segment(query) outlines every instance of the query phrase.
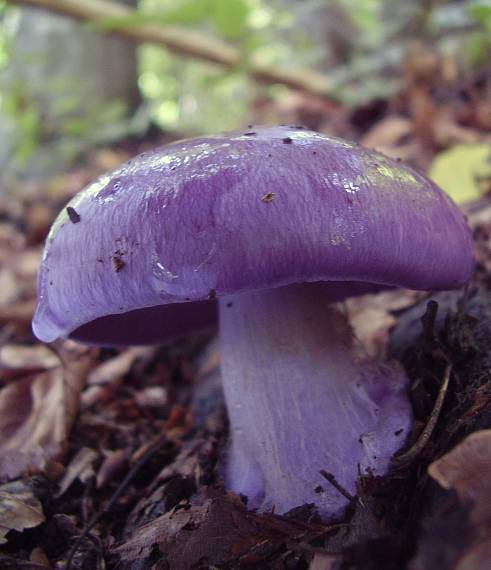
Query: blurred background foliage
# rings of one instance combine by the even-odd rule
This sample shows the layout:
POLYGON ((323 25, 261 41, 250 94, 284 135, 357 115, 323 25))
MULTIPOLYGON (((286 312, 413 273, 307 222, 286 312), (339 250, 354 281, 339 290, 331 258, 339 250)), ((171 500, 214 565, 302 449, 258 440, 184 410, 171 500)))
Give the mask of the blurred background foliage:
MULTIPOLYGON (((443 55, 454 58, 458 65, 467 68, 476 67, 489 60, 491 52, 491 0, 440 2, 392 0, 229 0, 140 0, 138 14, 132 17, 109 20, 97 27, 109 29, 153 23, 168 25, 177 24, 205 31, 232 41, 241 47, 244 65, 232 71, 225 71, 210 64, 183 60, 155 46, 143 46, 140 50, 140 89, 151 105, 153 116, 162 127, 192 132, 209 132, 231 128, 247 120, 248 109, 258 92, 258 86, 248 81, 243 72, 250 58, 265 64, 293 65, 327 71, 333 84, 333 94, 342 102, 352 105, 393 94, 400 85, 400 67, 408 45, 416 39, 432 44, 443 55), (213 98, 208 97, 213 88, 213 98)), ((266 91, 272 99, 284 96, 284 88, 272 85, 266 91)))
MULTIPOLYGON (((187 135, 209 133, 236 128, 251 122, 281 122, 287 109, 295 106, 298 96, 283 84, 268 84, 254 81, 248 73, 251 63, 317 70, 326 75, 332 85, 328 100, 343 109, 359 109, 376 101, 386 101, 397 96, 408 83, 408 54, 415 53, 418 66, 423 67, 429 58, 438 58, 440 92, 461 78, 488 66, 491 59, 491 0, 298 0, 141 0, 137 3, 127 0, 136 9, 128 16, 107 18, 91 24, 72 23, 71 38, 77 28, 83 29, 89 46, 100 32, 153 25, 174 26, 224 40, 240 49, 240 62, 233 69, 173 53, 155 44, 142 44, 135 51, 134 82, 139 91, 127 98, 128 84, 121 85, 122 95, 111 91, 103 81, 91 81, 97 73, 107 76, 109 68, 128 59, 116 51, 110 65, 98 63, 98 52, 74 56, 72 47, 54 43, 43 45, 34 41, 26 48, 20 41, 24 8, 0 1, 0 135, 6 143, 0 153, 0 163, 16 164, 16 172, 26 172, 26 166, 40 161, 40 149, 46 149, 51 169, 74 160, 87 148, 143 133, 153 124, 164 131, 187 135)), ((485 173, 489 157, 485 145, 465 146, 465 154, 434 166, 435 176, 446 185, 445 172, 455 161, 468 170, 464 190, 453 187, 451 191, 467 198, 479 195, 480 190, 474 182, 474 172, 485 173)), ((35 173, 47 171, 45 163, 31 167, 35 173)), ((51 34, 50 29, 39 26, 38 34, 51 34)), ((27 21, 27 31, 38 24, 27 21)), ((46 12, 43 18, 59 18, 46 12)))

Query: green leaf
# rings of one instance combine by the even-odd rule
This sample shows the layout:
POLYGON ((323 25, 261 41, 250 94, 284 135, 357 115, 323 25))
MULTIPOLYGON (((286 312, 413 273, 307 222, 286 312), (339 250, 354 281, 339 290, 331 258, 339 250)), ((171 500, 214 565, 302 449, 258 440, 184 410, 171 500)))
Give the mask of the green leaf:
POLYGON ((484 25, 491 32, 491 0, 476 0, 471 3, 468 9, 472 17, 480 23, 484 25))
POLYGON ((491 147, 487 144, 459 144, 437 155, 432 162, 429 169, 429 176, 451 196, 456 202, 460 203, 479 198, 483 194, 482 182, 491 177, 491 147))
POLYGON ((195 25, 205 23, 210 23, 220 35, 229 39, 236 39, 243 35, 247 28, 250 8, 246 0, 188 0, 183 2, 176 8, 162 8, 157 11, 147 12, 136 12, 128 16, 105 18, 89 24, 90 28, 109 30, 142 26, 150 24, 171 25, 195 25))
POLYGON ((231 39, 237 39, 246 32, 249 13, 249 7, 244 0, 214 0, 212 3, 212 16, 214 24, 218 32, 224 37, 231 39))
POLYGON ((187 2, 183 2, 179 7, 160 11, 154 15, 158 22, 162 24, 183 24, 181 25, 197 24, 207 20, 210 16, 209 5, 211 0, 188 0, 187 2))

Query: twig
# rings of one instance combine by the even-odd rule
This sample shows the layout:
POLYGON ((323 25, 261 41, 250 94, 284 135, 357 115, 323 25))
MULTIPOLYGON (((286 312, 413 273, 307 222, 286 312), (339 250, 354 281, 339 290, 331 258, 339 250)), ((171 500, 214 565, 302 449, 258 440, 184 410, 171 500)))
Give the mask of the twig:
POLYGON ((323 468, 320 473, 336 490, 351 502, 355 502, 355 497, 352 495, 343 487, 338 483, 333 474, 326 471, 323 468))
POLYGON ((88 537, 89 533, 111 509, 137 473, 156 452, 168 441, 166 436, 162 435, 145 452, 132 467, 106 504, 84 528, 69 552, 66 564, 66 570, 70 570, 74 555, 81 545, 84 539, 88 537))
MULTIPOLYGON (((109 32, 138 43, 147 42, 157 43, 176 53, 222 65, 228 68, 237 68, 244 65, 244 55, 239 48, 223 41, 182 27, 153 24, 143 24, 136 26, 123 26, 113 29, 109 32)), ((94 23, 114 19, 127 19, 138 14, 138 12, 116 2, 107 0, 30 0, 7 0, 9 3, 43 9, 50 12, 71 17, 82 21, 94 23)), ((282 84, 318 96, 335 98, 334 86, 327 76, 314 70, 270 65, 262 65, 256 61, 247 61, 245 71, 257 81, 282 84)))
POLYGON ((452 367, 452 363, 447 363, 444 374, 443 379, 437 398, 427 423, 425 427, 415 443, 409 450, 402 454, 395 457, 393 461, 396 465, 409 464, 415 459, 427 444, 433 432, 439 417, 445 398, 448 388, 452 367))
POLYGON ((457 323, 456 325, 457 329, 461 329, 463 325, 465 316, 465 312, 468 306, 471 295, 471 291, 470 282, 468 281, 465 285, 463 291, 463 296, 458 300, 457 307, 457 323))

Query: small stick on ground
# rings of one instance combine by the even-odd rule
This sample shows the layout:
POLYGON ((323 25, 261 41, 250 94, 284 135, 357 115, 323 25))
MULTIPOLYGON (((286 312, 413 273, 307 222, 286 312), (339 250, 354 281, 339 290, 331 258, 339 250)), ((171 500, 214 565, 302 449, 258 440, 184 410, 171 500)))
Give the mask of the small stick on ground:
POLYGON ((166 436, 162 435, 151 445, 132 467, 106 504, 83 529, 69 553, 66 564, 66 570, 70 570, 74 556, 81 545, 84 539, 88 537, 90 532, 109 511, 113 506, 134 477, 138 472, 147 462, 168 440, 166 436))
POLYGON ((448 388, 452 368, 452 364, 448 363, 446 366, 441 386, 431 414, 425 427, 415 443, 411 448, 404 453, 395 457, 393 461, 397 466, 408 465, 419 455, 428 442, 433 432, 439 417, 445 398, 448 388))
POLYGON ((336 490, 351 502, 354 502, 356 498, 352 495, 343 487, 338 483, 333 474, 326 471, 323 468, 320 473, 336 490))

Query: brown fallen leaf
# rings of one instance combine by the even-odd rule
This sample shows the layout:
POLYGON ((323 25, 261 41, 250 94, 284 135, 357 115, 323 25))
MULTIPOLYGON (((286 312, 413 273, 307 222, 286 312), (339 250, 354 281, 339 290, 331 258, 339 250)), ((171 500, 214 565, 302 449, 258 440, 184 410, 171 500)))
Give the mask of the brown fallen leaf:
POLYGON ((14 481, 0 486, 0 545, 9 541, 6 537, 11 530, 15 530, 21 532, 25 529, 35 527, 44 522, 45 518, 41 504, 35 496, 29 484, 23 481, 14 481))
POLYGON ((446 489, 455 491, 464 507, 469 509, 472 528, 472 540, 453 566, 453 570, 482 570, 486 568, 491 568, 491 479, 488 475, 491 471, 491 429, 471 433, 467 438, 448 453, 430 465, 428 471, 431 477, 446 489))
POLYGON ((17 344, 7 344, 0 348, 0 370, 8 369, 9 370, 15 370, 20 369, 24 370, 49 369, 54 368, 60 365, 59 359, 54 352, 44 345, 39 344, 32 346, 28 346, 17 344))
POLYGON ((107 456, 102 463, 97 473, 96 480, 96 488, 101 489, 110 482, 119 477, 127 469, 129 456, 130 456, 129 450, 119 449, 113 452, 109 452, 107 456))
POLYGON ((95 475, 93 464, 99 457, 98 453, 92 449, 87 447, 82 447, 71 460, 67 467, 62 479, 59 483, 59 489, 55 496, 58 497, 62 496, 70 486, 77 478, 84 482, 88 480, 88 478, 95 475))
POLYGON ((167 391, 163 386, 149 386, 133 393, 133 396, 137 405, 143 408, 157 408, 167 405, 169 399, 167 391))
POLYGON ((49 462, 62 459, 67 447, 68 435, 78 410, 81 391, 84 387, 88 370, 94 358, 94 351, 75 344, 70 341, 65 341, 56 346, 60 362, 59 366, 38 374, 31 375, 10 383, 0 391, 0 480, 14 479, 29 470, 44 470, 49 462))
POLYGON ((147 357, 157 351, 156 347, 151 347, 146 346, 142 347, 135 347, 125 350, 116 356, 101 364, 91 371, 88 377, 87 385, 109 384, 121 380, 123 376, 127 374, 135 361, 142 357, 147 357))
POLYGON ((162 545, 169 544, 174 541, 182 530, 186 528, 197 528, 202 524, 208 514, 209 504, 201 506, 196 506, 167 513, 159 517, 153 521, 137 529, 132 538, 120 546, 114 549, 114 553, 119 556, 124 560, 134 560, 147 557, 156 544, 162 545))
POLYGON ((80 407, 82 413, 87 409, 103 400, 107 398, 107 395, 112 393, 111 390, 104 386, 95 385, 97 386, 90 386, 85 389, 84 390, 81 396, 80 407))
POLYGON ((149 518, 153 518, 153 513, 167 511, 168 505, 173 499, 169 500, 167 485, 167 481, 177 481, 184 482, 181 489, 181 493, 175 491, 171 494, 178 499, 189 496, 188 491, 195 492, 195 481, 199 480, 200 464, 200 458, 212 453, 213 442, 208 438, 194 438, 189 441, 185 441, 182 445, 179 453, 172 463, 166 466, 152 482, 146 492, 136 505, 126 521, 126 532, 131 535, 136 527, 141 527, 148 522, 149 518))
POLYGON ((451 451, 430 465, 428 471, 431 477, 446 489, 454 489, 463 503, 471 503, 471 520, 480 527, 490 525, 489 533, 491 538, 491 479, 489 475, 491 471, 491 429, 478 431, 471 434, 451 451))
MULTIPOLYGON (((305 556, 304 563, 311 558, 311 549, 308 543, 329 532, 331 528, 314 522, 304 522, 287 515, 275 515, 271 513, 258 514, 247 509, 237 496, 218 488, 204 489, 204 494, 194 496, 191 505, 186 501, 180 503, 170 511, 133 531, 129 540, 113 549, 112 553, 120 559, 120 568, 131 568, 130 562, 138 559, 140 563, 151 554, 156 555, 157 546, 171 570, 185 570, 202 566, 226 568, 250 567, 268 568, 268 560, 279 552, 289 551, 301 557, 305 556)), ((312 514, 308 505, 300 509, 312 514)))
POLYGON ((396 150, 402 139, 412 134, 412 124, 410 120, 404 117, 395 115, 390 115, 377 123, 361 138, 361 143, 366 147, 375 149, 395 158, 399 157, 396 150))
POLYGON ((30 562, 45 568, 48 569, 51 567, 48 559, 45 553, 42 548, 36 546, 31 553, 29 558, 30 562))
POLYGON ((27 294, 34 294, 37 273, 41 258, 41 249, 38 245, 37 247, 23 249, 0 253, 0 283, 2 286, 2 290, 0 294, 0 305, 5 306, 9 303, 19 300, 27 294))
POLYGON ((372 356, 383 358, 387 356, 389 332, 396 322, 394 313, 410 306, 416 302, 422 295, 418 292, 402 289, 397 289, 350 298, 345 303, 352 328, 356 337, 362 344, 367 353, 372 356))
POLYGON ((20 251, 26 247, 26 239, 22 232, 11 222, 2 221, 0 224, 0 261, 7 257, 14 251, 20 251))
POLYGON ((34 298, 15 302, 7 306, 0 306, 0 323, 9 323, 13 322, 25 326, 30 326, 31 321, 34 313, 36 303, 34 298))
POLYGON ((38 271, 42 256, 42 247, 40 246, 33 247, 24 249, 20 252, 15 252, 11 259, 9 261, 9 265, 13 270, 18 282, 26 282, 29 284, 34 284, 38 271))
POLYGON ((339 563, 339 558, 333 555, 321 553, 316 553, 313 558, 309 566, 309 570, 334 570, 337 566, 338 561, 339 563))
POLYGON ((18 296, 18 287, 16 278, 13 271, 9 268, 3 268, 0 272, 0 307, 7 306, 11 303, 17 300, 18 296))
POLYGON ((474 545, 468 552, 466 552, 457 565, 455 570, 483 570, 491 567, 491 538, 488 537, 474 545))
POLYGON ((459 125, 454 116, 450 108, 443 108, 435 115, 433 127, 434 129, 436 142, 442 147, 447 147, 453 144, 470 144, 478 142, 486 138, 479 131, 459 125))
POLYGON ((223 494, 206 499, 203 504, 190 506, 186 509, 175 509, 159 517, 150 523, 137 529, 130 540, 115 549, 114 553, 126 561, 146 558, 156 545, 165 556, 172 570, 186 570, 203 560, 212 565, 226 565, 246 554, 257 544, 263 541, 264 537, 257 533, 254 523, 248 519, 246 510, 237 498, 223 494))

